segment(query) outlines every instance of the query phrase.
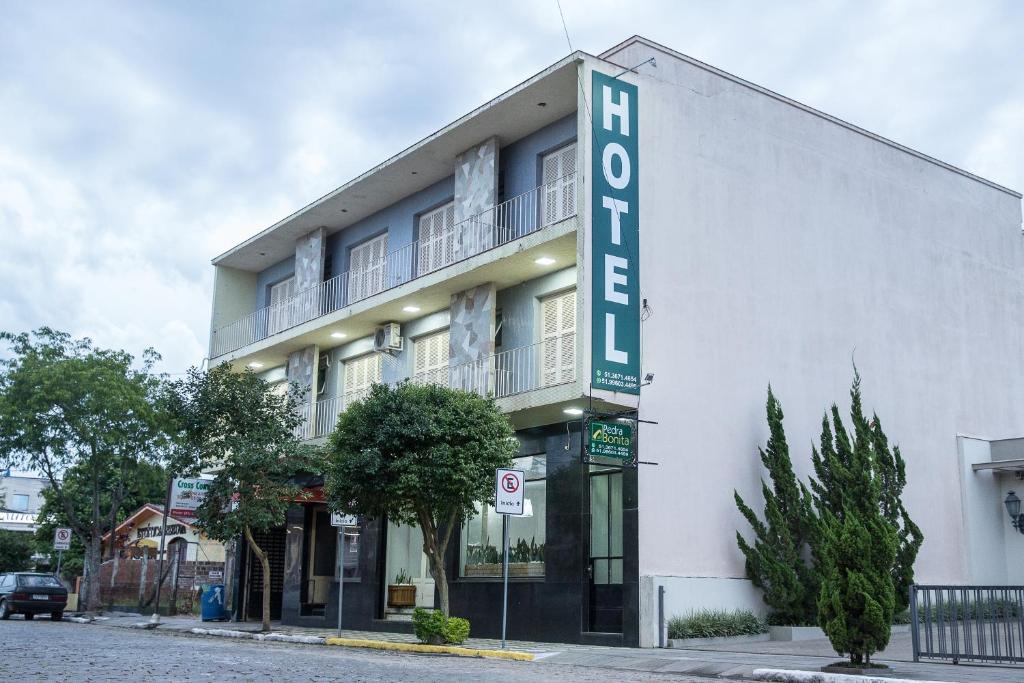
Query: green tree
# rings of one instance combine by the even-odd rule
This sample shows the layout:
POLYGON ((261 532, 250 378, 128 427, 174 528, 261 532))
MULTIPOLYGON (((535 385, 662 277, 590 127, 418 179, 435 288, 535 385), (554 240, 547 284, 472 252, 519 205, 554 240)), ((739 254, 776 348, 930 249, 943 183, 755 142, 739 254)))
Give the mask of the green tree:
POLYGON ((896 530, 897 540, 896 558, 892 570, 892 577, 896 599, 895 612, 902 613, 909 608, 909 590, 914 581, 914 563, 923 541, 923 533, 911 518, 902 501, 902 493, 906 483, 905 463, 897 446, 890 448, 879 418, 875 413, 870 423, 872 446, 880 481, 882 514, 896 530))
POLYGON ((815 547, 822 582, 818 603, 818 620, 838 654, 848 653, 853 664, 869 663, 871 655, 887 646, 896 602, 893 577, 898 541, 897 529, 882 512, 883 477, 874 448, 875 439, 868 421, 863 414, 859 375, 855 374, 851 395, 852 439, 843 425, 837 406, 833 405, 831 430, 826 417, 821 439, 821 450, 815 453, 814 464, 818 480, 813 482, 818 512, 815 547))
POLYGON ((493 500, 495 469, 509 466, 518 448, 511 425, 492 400, 469 392, 433 385, 423 386, 405 382, 394 388, 376 384, 367 398, 350 406, 339 418, 336 430, 329 438, 325 490, 332 508, 346 513, 381 518, 400 524, 418 525, 423 535, 423 550, 429 562, 444 615, 449 616, 448 584, 444 558, 453 531, 475 512, 475 504, 493 500))
POLYGON ((7 572, 29 570, 32 566, 32 560, 33 550, 32 537, 30 533, 0 529, 0 573, 7 572))
POLYGON ((794 472, 784 429, 782 408, 769 385, 766 410, 770 435, 765 448, 759 450, 761 461, 771 480, 771 488, 762 477, 762 494, 765 502, 763 523, 734 489, 734 496, 737 506, 754 531, 754 545, 750 545, 737 530, 736 536, 738 545, 745 557, 746 574, 754 584, 762 589, 764 602, 773 610, 770 617, 774 623, 795 625, 812 623, 816 620, 818 587, 817 577, 808 563, 811 512, 809 492, 798 480, 794 472))
MULTIPOLYGON (((163 505, 166 494, 167 472, 161 464, 140 459, 134 466, 124 470, 124 495, 116 513, 115 527, 146 502, 163 505)), ((69 519, 61 503, 50 489, 46 488, 42 493, 43 503, 40 509, 34 541, 36 552, 54 555, 52 548, 55 528, 69 526, 69 519)), ((64 493, 80 516, 87 516, 90 503, 91 476, 87 467, 77 464, 66 471, 62 479, 64 493)), ((61 564, 62 573, 68 577, 81 573, 84 566, 84 547, 79 538, 73 537, 70 549, 63 552, 61 564)), ((109 508, 116 491, 107 485, 112 479, 101 477, 100 506, 105 509, 109 508)), ((114 552, 113 544, 109 544, 107 552, 114 552)), ((50 564, 56 568, 55 557, 50 564)))
MULTIPOLYGON (((154 403, 163 381, 151 371, 159 356, 150 348, 143 353, 141 368, 135 368, 135 358, 126 352, 95 348, 89 339, 74 340, 70 335, 43 327, 31 334, 0 333, 0 339, 10 344, 10 356, 0 361, 0 452, 7 453, 7 462, 42 473, 49 480, 50 494, 66 515, 68 525, 83 544, 88 577, 99 577, 102 536, 113 527, 139 462, 158 457, 163 443, 162 418, 154 403), (72 494, 64 488, 62 476, 74 466, 82 470, 86 486, 72 494)), ((89 611, 99 608, 99 581, 89 580, 86 585, 83 603, 89 611)))
POLYGON ((287 396, 272 392, 268 383, 248 370, 236 374, 226 363, 205 372, 192 368, 185 379, 173 383, 166 396, 167 410, 172 419, 176 447, 170 467, 176 475, 194 476, 203 472, 213 472, 213 478, 204 500, 197 510, 197 524, 209 537, 224 542, 243 536, 261 564, 263 580, 262 629, 270 630, 271 574, 267 552, 256 541, 254 535, 280 527, 284 522, 287 509, 302 493, 302 488, 293 480, 296 474, 321 472, 320 451, 300 443, 295 431, 302 421, 298 409, 299 394, 294 388, 287 396))

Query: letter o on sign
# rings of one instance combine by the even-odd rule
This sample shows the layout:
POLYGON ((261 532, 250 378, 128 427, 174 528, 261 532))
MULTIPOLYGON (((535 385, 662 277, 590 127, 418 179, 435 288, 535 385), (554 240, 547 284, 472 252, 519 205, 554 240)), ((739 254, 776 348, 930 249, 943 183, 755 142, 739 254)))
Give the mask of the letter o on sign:
POLYGON ((606 145, 602 154, 602 165, 605 178, 610 186, 620 190, 626 188, 630 181, 631 177, 631 163, 628 154, 621 144, 613 142, 606 145), (619 162, 619 175, 615 175, 612 162, 614 158, 618 158, 619 162))

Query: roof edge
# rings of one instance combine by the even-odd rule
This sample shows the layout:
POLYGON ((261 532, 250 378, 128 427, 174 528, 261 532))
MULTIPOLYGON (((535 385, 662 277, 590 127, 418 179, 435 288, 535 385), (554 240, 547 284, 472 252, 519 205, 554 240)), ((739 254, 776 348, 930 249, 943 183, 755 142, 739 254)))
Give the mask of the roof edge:
POLYGON ((214 257, 211 261, 212 265, 217 265, 238 249, 257 241, 295 218, 338 195, 357 183, 390 165, 397 162, 413 151, 470 120, 498 102, 521 89, 570 63, 582 61, 585 53, 578 49, 527 78, 430 134, 422 138, 395 154, 285 217, 214 257))
POLYGON ((1020 199, 1024 198, 1020 192, 997 183, 892 140, 788 97, 722 70, 639 35, 634 35, 598 55, 599 59, 610 62, 610 56, 634 43, 640 43, 704 70, 836 124, 894 148, 986 185, 1020 199))

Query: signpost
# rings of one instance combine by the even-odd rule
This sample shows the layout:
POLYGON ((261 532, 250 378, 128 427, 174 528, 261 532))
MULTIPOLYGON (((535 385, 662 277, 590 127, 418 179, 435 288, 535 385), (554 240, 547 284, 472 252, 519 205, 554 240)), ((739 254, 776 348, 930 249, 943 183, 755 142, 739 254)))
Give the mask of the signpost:
POLYGON ((525 511, 525 476, 523 470, 503 469, 497 469, 495 484, 495 511, 502 515, 503 525, 503 596, 502 619, 502 649, 506 648, 509 558, 509 538, 508 515, 522 516, 525 511))
POLYGON ((68 528, 57 528, 55 531, 53 548, 58 551, 58 562, 56 570, 56 574, 59 579, 63 551, 70 549, 72 533, 72 529, 68 528))
POLYGON ((338 563, 339 586, 338 593, 338 623, 337 630, 339 637, 342 632, 342 619, 344 576, 344 531, 346 527, 356 527, 358 523, 357 517, 353 515, 346 515, 336 512, 331 512, 331 525, 338 529, 337 549, 338 563))

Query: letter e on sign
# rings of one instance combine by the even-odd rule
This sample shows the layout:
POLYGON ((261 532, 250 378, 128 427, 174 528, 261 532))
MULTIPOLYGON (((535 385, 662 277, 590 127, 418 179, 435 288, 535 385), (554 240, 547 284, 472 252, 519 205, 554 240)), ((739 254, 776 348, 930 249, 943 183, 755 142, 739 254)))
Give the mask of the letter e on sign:
POLYGON ((520 470, 504 469, 496 469, 496 494, 495 511, 500 514, 513 515, 523 515, 525 510, 524 502, 525 488, 525 479, 524 472, 520 470))

